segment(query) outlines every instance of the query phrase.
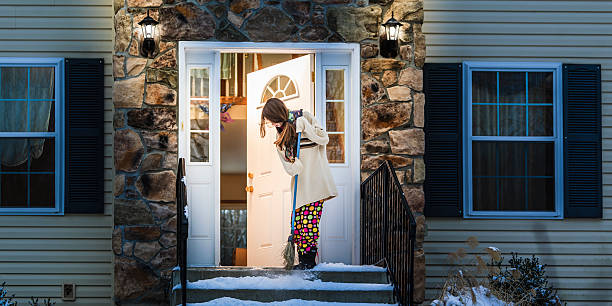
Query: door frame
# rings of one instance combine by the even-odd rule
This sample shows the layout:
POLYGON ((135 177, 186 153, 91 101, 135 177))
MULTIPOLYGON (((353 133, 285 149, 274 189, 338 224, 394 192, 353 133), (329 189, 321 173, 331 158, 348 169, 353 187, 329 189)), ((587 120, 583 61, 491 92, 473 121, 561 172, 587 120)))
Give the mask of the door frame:
MULTIPOLYGON (((353 214, 352 230, 353 234, 352 262, 360 265, 360 165, 361 123, 360 64, 360 45, 356 43, 304 43, 282 42, 217 42, 195 41, 179 41, 178 48, 178 67, 179 73, 178 108, 181 109, 180 103, 185 103, 188 83, 184 79, 186 75, 188 62, 186 58, 186 53, 208 52, 231 53, 273 53, 277 54, 290 53, 315 53, 315 63, 320 59, 320 53, 345 53, 350 54, 350 69, 349 76, 350 88, 348 101, 351 107, 348 116, 344 119, 349 122, 347 131, 352 140, 347 148, 351 167, 351 177, 354 189, 352 201, 356 204, 353 214)), ((219 265, 220 259, 220 145, 218 144, 210 147, 210 152, 215 172, 214 176, 215 206, 215 266, 219 265)), ((324 93, 324 88, 315 83, 315 113, 322 104, 320 100, 324 93)), ((217 56, 211 73, 220 73, 220 64, 217 56)), ((315 64, 316 83, 320 80, 321 72, 318 64, 315 64)), ((183 124, 181 114, 177 114, 177 125, 180 130, 183 124)), ((220 93, 220 84, 212 84, 212 92, 220 93)), ((219 103, 217 95, 209 97, 210 104, 219 103)), ((179 149, 183 147, 182 142, 186 141, 178 132, 179 149)), ((323 119, 318 115, 318 121, 323 119)), ((213 137, 211 128, 211 139, 213 137)))

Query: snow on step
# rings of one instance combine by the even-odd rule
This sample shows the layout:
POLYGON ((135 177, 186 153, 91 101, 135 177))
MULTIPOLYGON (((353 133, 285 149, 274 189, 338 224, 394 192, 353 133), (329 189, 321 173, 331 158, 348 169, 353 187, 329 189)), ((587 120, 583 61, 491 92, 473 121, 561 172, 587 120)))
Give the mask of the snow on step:
POLYGON ((324 272, 386 272, 386 268, 370 265, 347 265, 343 263, 320 263, 309 271, 324 272))
POLYGON ((224 306, 228 305, 247 306, 259 306, 263 305, 276 306, 288 306, 292 305, 307 306, 376 306, 392 306, 392 304, 363 303, 352 303, 330 302, 313 301, 307 300, 294 299, 285 301, 269 302, 246 301, 227 297, 225 297, 202 303, 187 303, 187 306, 224 306))
MULTIPOLYGON (((255 276, 237 277, 222 277, 200 280, 193 282, 188 282, 187 289, 214 290, 236 290, 241 289, 264 290, 319 290, 342 291, 376 291, 393 290, 392 286, 388 284, 360 283, 348 283, 326 282, 316 279, 310 280, 298 275, 285 275, 276 277, 255 276)), ((173 287, 174 290, 180 289, 180 284, 173 287)))

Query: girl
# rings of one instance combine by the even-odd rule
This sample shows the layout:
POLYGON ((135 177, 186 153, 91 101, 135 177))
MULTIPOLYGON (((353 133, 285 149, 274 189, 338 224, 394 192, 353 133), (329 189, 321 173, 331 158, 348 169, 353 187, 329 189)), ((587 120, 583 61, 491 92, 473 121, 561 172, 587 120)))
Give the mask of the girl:
POLYGON ((295 174, 299 175, 297 188, 296 207, 294 214, 294 224, 293 241, 297 247, 299 263, 294 269, 311 269, 316 265, 315 260, 317 252, 317 240, 320 235, 319 226, 324 201, 337 196, 337 191, 329 167, 326 154, 326 146, 329 140, 327 134, 322 127, 318 124, 313 115, 306 111, 289 111, 284 102, 276 98, 268 99, 262 111, 260 130, 261 138, 266 137, 265 125, 270 124, 275 127, 278 133, 275 144, 281 161, 287 173, 292 176, 291 189, 293 194, 295 179, 295 174), (297 132, 302 132, 300 143, 300 159, 296 158, 297 154, 297 132))

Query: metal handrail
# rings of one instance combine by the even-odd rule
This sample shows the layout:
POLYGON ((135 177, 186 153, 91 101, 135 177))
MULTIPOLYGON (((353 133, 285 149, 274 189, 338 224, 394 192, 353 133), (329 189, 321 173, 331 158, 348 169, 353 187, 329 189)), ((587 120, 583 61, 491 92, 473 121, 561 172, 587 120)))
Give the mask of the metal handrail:
POLYGON ((180 275, 182 305, 187 305, 187 250, 188 228, 188 219, 185 213, 185 208, 187 205, 187 198, 185 178, 185 158, 180 158, 179 160, 176 179, 176 186, 177 230, 177 257, 180 275))
POLYGON ((390 161, 384 161, 371 175, 362 182, 361 187, 361 264, 379 264, 384 261, 393 286, 395 298, 402 305, 411 305, 413 300, 414 258, 416 222, 390 161))

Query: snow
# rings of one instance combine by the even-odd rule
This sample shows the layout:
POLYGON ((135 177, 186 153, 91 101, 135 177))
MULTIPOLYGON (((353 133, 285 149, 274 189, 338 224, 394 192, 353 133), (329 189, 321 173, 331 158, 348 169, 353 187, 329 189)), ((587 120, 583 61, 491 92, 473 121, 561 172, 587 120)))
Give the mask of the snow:
POLYGON ((489 246, 488 249, 490 249, 492 251, 496 252, 500 252, 500 249, 496 247, 492 246, 489 246))
POLYGON ((476 298, 476 302, 473 304, 472 297, 468 290, 466 293, 465 291, 459 296, 452 295, 450 292, 446 292, 442 301, 438 300, 434 300, 431 305, 434 306, 502 306, 512 306, 512 303, 506 303, 500 300, 491 294, 488 289, 482 286, 471 288, 476 298))
POLYGON ((386 269, 381 267, 370 265, 347 265, 343 263, 320 263, 314 267, 311 271, 326 272, 386 272, 386 269))
POLYGON ((189 216, 189 214, 188 205, 185 205, 184 208, 184 214, 187 219, 189 216))
POLYGON ((269 302, 266 303, 253 301, 247 301, 226 297, 217 299, 203 303, 188 303, 187 306, 223 306, 227 305, 250 306, 270 305, 271 306, 288 306, 292 305, 307 306, 326 306, 330 305, 337 306, 393 306, 390 304, 358 303, 350 303, 328 302, 313 301, 296 299, 289 300, 285 301, 269 302))
MULTIPOLYGON (((237 278, 233 277, 220 277, 190 282, 187 285, 188 289, 206 289, 229 290, 247 289, 264 290, 323 290, 338 291, 361 290, 373 291, 386 290, 392 290, 391 284, 349 283, 323 282, 317 279, 306 279, 305 274, 299 275, 293 275, 285 275, 277 277, 253 276, 241 277, 237 278)), ((173 289, 180 289, 180 285, 176 285, 173 289)))

